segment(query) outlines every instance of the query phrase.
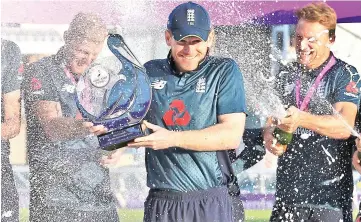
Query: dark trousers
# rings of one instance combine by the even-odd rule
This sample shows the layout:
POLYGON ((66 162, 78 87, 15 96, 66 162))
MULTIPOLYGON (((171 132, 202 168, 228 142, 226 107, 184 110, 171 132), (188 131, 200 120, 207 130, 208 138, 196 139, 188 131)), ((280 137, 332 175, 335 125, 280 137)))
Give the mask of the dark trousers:
POLYGON ((199 191, 181 192, 165 190, 157 190, 151 189, 144 205, 145 210, 144 215, 144 222, 205 222, 233 222, 232 213, 232 201, 228 193, 227 187, 222 188, 213 188, 199 191))
POLYGON ((290 206, 285 206, 277 205, 279 206, 274 206, 270 220, 272 222, 302 222, 300 221, 307 222, 338 222, 343 221, 343 215, 342 210, 335 210, 322 208, 318 208, 305 206, 296 206, 298 207, 290 206))
POLYGON ((231 195, 232 203, 232 211, 233 221, 236 222, 241 222, 245 221, 245 216, 244 209, 242 201, 240 197, 240 195, 231 195))
MULTIPOLYGON (((10 163, 8 154, 2 152, 1 155, 1 222, 19 222, 19 198, 14 179, 12 167, 10 163)), ((3 147, 0 149, 4 149, 3 147)))

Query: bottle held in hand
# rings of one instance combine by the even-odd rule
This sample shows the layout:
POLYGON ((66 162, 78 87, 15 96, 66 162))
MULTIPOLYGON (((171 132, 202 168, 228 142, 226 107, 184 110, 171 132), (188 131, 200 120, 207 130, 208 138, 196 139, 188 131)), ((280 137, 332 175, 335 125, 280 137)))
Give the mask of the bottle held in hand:
POLYGON ((276 138, 278 143, 282 145, 287 145, 291 143, 293 137, 293 133, 286 132, 278 128, 275 128, 274 133, 273 131, 273 136, 276 138))

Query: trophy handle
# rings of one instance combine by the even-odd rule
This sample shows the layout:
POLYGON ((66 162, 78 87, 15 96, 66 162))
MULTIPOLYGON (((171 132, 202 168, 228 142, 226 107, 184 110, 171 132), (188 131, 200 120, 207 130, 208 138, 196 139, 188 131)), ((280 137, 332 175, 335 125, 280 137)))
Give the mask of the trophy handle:
POLYGON ((145 71, 145 69, 141 64, 137 58, 125 42, 123 37, 119 34, 110 34, 108 38, 107 43, 108 47, 114 55, 115 55, 121 60, 126 63, 130 63, 131 65, 140 69, 143 71, 145 71), (116 48, 118 48, 120 47, 131 57, 135 60, 136 60, 138 64, 136 64, 131 61, 120 53, 116 48))

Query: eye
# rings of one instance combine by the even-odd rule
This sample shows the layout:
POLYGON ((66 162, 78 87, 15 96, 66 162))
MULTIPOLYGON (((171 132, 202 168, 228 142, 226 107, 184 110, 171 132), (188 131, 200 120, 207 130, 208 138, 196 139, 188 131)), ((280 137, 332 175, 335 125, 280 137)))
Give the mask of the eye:
POLYGON ((312 37, 308 39, 308 42, 313 43, 317 40, 316 39, 315 37, 312 37))
POLYGON ((177 44, 180 45, 185 45, 187 42, 184 40, 180 40, 182 41, 177 41, 177 44))
POLYGON ((192 42, 193 45, 197 44, 201 42, 200 40, 196 40, 192 42))

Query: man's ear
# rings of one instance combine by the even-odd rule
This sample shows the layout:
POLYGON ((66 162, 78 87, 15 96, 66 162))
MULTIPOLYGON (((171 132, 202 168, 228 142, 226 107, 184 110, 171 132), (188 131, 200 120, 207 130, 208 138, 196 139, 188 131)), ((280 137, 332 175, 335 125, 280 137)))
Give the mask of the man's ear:
POLYGON ((335 35, 331 37, 330 36, 329 40, 332 45, 335 41, 336 36, 335 35))
POLYGON ((172 36, 171 32, 168 30, 165 31, 165 36, 166 44, 169 46, 171 46, 172 36))
POLYGON ((211 30, 208 37, 207 41, 207 45, 209 49, 210 48, 212 47, 215 40, 215 34, 214 29, 211 29, 211 30))

